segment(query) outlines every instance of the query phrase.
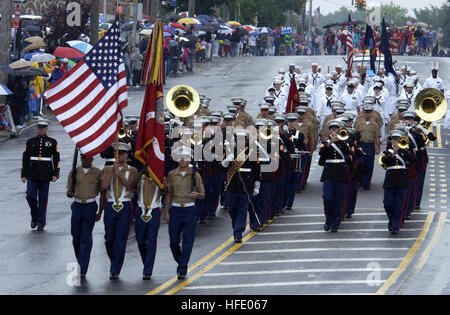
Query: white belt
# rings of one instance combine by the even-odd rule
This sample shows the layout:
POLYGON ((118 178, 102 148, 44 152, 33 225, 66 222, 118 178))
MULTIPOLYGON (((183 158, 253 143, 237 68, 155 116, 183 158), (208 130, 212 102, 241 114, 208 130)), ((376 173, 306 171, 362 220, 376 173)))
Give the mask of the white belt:
POLYGON ((333 164, 341 163, 345 163, 345 160, 343 159, 331 159, 324 161, 327 163, 335 163, 333 164))
MULTIPOLYGON (((128 202, 132 200, 129 198, 125 198, 120 200, 122 201, 120 202, 128 202)), ((111 198, 106 201, 109 202, 115 203, 117 201, 113 198, 111 198)))
POLYGON ((47 157, 30 157, 30 160, 39 161, 50 161, 51 163, 52 159, 53 158, 47 157))
POLYGON ((195 206, 195 203, 181 203, 183 204, 176 203, 172 203, 171 205, 176 207, 180 207, 183 208, 195 206))
POLYGON ((75 202, 83 204, 91 203, 96 201, 96 199, 95 198, 87 199, 79 199, 75 198, 75 200, 74 198, 75 202))
POLYGON ((398 165, 396 166, 387 167, 387 170, 400 169, 407 169, 405 168, 407 167, 398 165))
POLYGON ((251 169, 249 168, 239 168, 239 172, 251 172, 251 169))

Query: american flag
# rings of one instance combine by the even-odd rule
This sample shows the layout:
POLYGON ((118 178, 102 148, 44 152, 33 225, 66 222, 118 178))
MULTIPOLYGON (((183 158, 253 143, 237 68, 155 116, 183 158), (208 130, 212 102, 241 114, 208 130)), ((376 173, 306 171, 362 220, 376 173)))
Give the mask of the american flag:
POLYGON ((348 21, 348 31, 346 40, 347 54, 347 77, 352 78, 353 62, 353 28, 351 18, 349 14, 348 21))
POLYGON ((315 17, 314 19, 314 23, 316 24, 320 24, 320 7, 319 7, 313 12, 315 17))
POLYGON ((104 36, 75 67, 68 72, 57 82, 49 88, 45 94, 47 102, 58 120, 75 143, 86 156, 91 157, 105 150, 114 140, 117 133, 122 126, 122 109, 127 106, 127 92, 125 67, 120 44, 120 30, 118 17, 115 22, 104 36))

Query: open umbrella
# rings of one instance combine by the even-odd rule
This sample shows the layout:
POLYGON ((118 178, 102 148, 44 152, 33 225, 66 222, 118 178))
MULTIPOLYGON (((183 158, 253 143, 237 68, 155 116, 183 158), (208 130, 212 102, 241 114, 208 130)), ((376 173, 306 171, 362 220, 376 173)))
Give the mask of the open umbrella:
POLYGON ((9 95, 13 94, 11 90, 10 90, 4 85, 0 83, 0 95, 9 95))
MULTIPOLYGON (((146 29, 144 30, 143 30, 139 33, 140 35, 149 36, 152 34, 152 29, 146 29)), ((170 34, 169 35, 170 37, 170 34)))
POLYGON ((170 23, 169 25, 177 29, 183 29, 183 30, 187 28, 183 25, 179 23, 170 23))
POLYGON ((225 23, 231 26, 241 26, 241 24, 239 22, 235 21, 229 21, 225 23))
POLYGON ((257 27, 256 26, 248 25, 244 25, 244 28, 251 33, 252 32, 257 31, 257 27))
POLYGON ((417 22, 413 24, 414 26, 421 27, 428 27, 428 24, 427 24, 423 22, 417 22))
POLYGON ((207 15, 199 15, 195 17, 197 18, 195 19, 202 20, 203 20, 207 22, 208 23, 213 23, 216 21, 213 18, 207 15))
POLYGON ((180 16, 182 15, 176 14, 169 14, 171 15, 166 15, 162 20, 167 23, 170 22, 176 22, 184 17, 180 16))
POLYGON ((113 25, 110 23, 103 23, 99 25, 99 30, 107 30, 113 25))
POLYGON ((184 24, 202 24, 197 19, 191 18, 183 18, 179 20, 178 19, 177 23, 184 24))
POLYGON ((39 42, 37 43, 44 42, 43 38, 39 36, 31 36, 33 37, 29 37, 24 40, 29 43, 32 43, 39 42))
POLYGON ((84 54, 78 50, 74 48, 68 47, 57 47, 53 54, 55 57, 62 58, 75 59, 84 57, 84 54))
POLYGON ((36 54, 33 56, 32 57, 30 61, 32 62, 45 63, 46 63, 56 58, 52 55, 47 53, 43 53, 41 54, 36 54))
POLYGON ((48 74, 44 70, 37 68, 29 67, 31 68, 16 69, 12 69, 4 64, 0 64, 0 70, 6 74, 7 75, 15 77, 16 76, 47 76, 48 74))
POLYGON ((32 62, 21 59, 10 64, 9 67, 12 69, 20 69, 30 67, 32 64, 32 62))
POLYGON ((32 57, 36 55, 43 54, 45 53, 43 52, 32 52, 34 53, 30 53, 26 55, 21 59, 23 59, 27 61, 31 61, 32 57))
POLYGON ((74 48, 83 53, 86 54, 93 48, 93 46, 86 42, 78 40, 74 40, 72 41, 68 41, 67 44, 68 44, 73 48, 74 48))
POLYGON ((31 43, 31 44, 25 47, 24 46, 24 50, 30 51, 39 49, 48 46, 43 42, 34 42, 36 43, 31 43))

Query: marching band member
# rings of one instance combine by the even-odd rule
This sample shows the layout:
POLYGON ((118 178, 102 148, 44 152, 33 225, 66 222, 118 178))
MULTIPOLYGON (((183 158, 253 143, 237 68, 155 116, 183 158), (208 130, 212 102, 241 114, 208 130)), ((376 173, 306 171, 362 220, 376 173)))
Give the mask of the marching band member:
POLYGON ((165 221, 169 223, 169 227, 170 247, 174 258, 177 263, 177 273, 178 279, 185 279, 194 242, 197 223, 198 219, 195 200, 205 198, 205 193, 201 177, 199 173, 193 173, 193 169, 188 165, 191 161, 192 153, 192 149, 182 146, 174 153, 179 161, 179 166, 169 173, 165 182, 166 192, 164 215, 165 221), (182 245, 180 245, 182 235, 182 245))
POLYGON ((407 197, 408 183, 408 174, 407 165, 412 159, 410 152, 408 150, 399 148, 398 139, 404 136, 404 134, 398 130, 394 130, 389 134, 392 142, 392 148, 384 152, 382 156, 382 161, 387 168, 383 186, 384 192, 384 197, 383 201, 385 210, 389 220, 388 229, 392 234, 397 234, 400 228, 402 213, 404 207, 404 203, 407 197))
POLYGON ((339 139, 337 133, 339 129, 343 126, 339 121, 333 120, 327 123, 326 128, 330 130, 330 138, 322 143, 319 153, 319 165, 324 167, 321 179, 323 186, 323 198, 326 221, 324 227, 325 231, 337 232, 342 219, 344 208, 344 203, 346 192, 350 179, 350 173, 347 164, 351 162, 351 153, 350 148, 347 143, 339 139))
POLYGON ((126 163, 131 147, 125 143, 119 142, 118 151, 118 161, 111 166, 106 166, 102 172, 101 179, 101 187, 106 193, 107 202, 105 208, 104 222, 105 228, 105 244, 108 256, 111 262, 110 273, 110 280, 117 280, 119 276, 124 260, 129 228, 129 224, 131 215, 131 203, 135 190, 132 184, 136 179, 138 175, 137 170, 126 163))

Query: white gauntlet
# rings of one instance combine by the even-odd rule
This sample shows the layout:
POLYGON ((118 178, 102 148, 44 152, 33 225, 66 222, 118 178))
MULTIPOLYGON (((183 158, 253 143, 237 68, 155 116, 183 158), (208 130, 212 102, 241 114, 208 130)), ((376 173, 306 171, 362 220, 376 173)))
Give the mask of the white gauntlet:
POLYGON ((260 181, 256 181, 255 184, 253 195, 254 196, 258 195, 259 194, 260 186, 260 181))

